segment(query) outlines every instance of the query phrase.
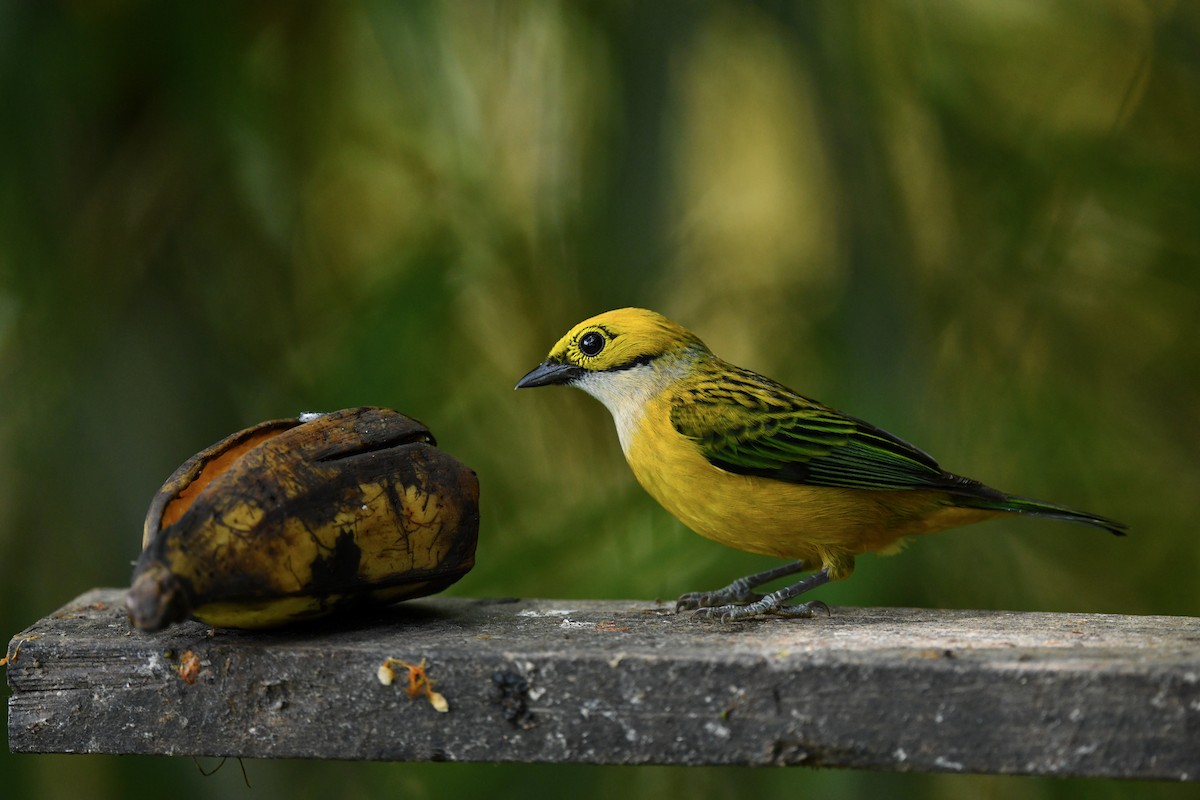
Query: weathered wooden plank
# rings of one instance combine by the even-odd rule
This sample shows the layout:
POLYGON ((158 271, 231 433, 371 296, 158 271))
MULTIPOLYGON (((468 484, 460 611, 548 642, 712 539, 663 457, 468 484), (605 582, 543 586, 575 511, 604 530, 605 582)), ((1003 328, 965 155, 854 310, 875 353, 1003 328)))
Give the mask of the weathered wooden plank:
POLYGON ((403 760, 701 764, 798 764, 902 770, 1197 780, 1200 775, 1200 620, 1191 618, 929 610, 836 608, 830 618, 711 624, 648 602, 430 599, 410 602, 366 619, 274 633, 217 632, 193 622, 154 636, 130 631, 117 590, 93 590, 19 635, 9 645, 9 742, 13 751, 403 760), (440 714, 424 696, 409 700, 404 669, 391 687, 380 684, 377 667, 388 657, 422 661, 451 708, 440 714))

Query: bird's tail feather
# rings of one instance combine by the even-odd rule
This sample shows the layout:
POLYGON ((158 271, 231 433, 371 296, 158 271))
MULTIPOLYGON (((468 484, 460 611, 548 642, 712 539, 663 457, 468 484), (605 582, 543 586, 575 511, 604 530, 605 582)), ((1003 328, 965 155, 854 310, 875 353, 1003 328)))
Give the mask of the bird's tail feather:
POLYGON ((975 497, 963 505, 984 509, 1023 514, 1039 517, 1061 520, 1100 528, 1118 536, 1126 535, 1127 526, 1122 523, 1100 516, 1068 507, 1019 496, 1003 495, 995 498, 987 497, 975 497))

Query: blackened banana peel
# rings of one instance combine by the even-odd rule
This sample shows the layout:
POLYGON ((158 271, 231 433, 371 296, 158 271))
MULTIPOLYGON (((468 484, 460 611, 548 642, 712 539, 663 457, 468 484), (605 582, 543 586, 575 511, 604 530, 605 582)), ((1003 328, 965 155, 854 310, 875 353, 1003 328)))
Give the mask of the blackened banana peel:
POLYGON ((366 407, 266 422, 233 435, 192 457, 171 475, 152 501, 144 528, 142 551, 126 602, 132 624, 144 631, 155 631, 190 617, 215 626, 253 629, 274 627, 352 607, 387 604, 440 591, 464 576, 474 564, 479 518, 477 477, 472 470, 438 448, 433 436, 423 424, 390 409, 366 407))

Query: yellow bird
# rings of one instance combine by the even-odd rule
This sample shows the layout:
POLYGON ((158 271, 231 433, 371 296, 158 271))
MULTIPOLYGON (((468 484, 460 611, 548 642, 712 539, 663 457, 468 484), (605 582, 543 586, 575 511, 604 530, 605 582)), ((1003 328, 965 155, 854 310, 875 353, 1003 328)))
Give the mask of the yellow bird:
POLYGON ((792 563, 739 579, 719 591, 684 594, 676 609, 698 609, 698 613, 727 620, 766 614, 807 617, 828 607, 821 600, 789 606, 788 601, 821 584, 850 576, 858 554, 896 552, 901 537, 931 533, 1008 514, 1023 514, 1083 523, 1124 536, 1124 524, 1074 509, 999 492, 979 482, 944 471, 931 456, 887 432, 807 398, 770 379, 721 360, 693 333, 656 312, 628 307, 581 321, 555 344, 546 360, 518 381, 516 389, 558 384, 578 387, 601 401, 613 415, 623 452, 637 480, 663 506, 699 535, 741 550, 789 559, 792 563), (808 570, 814 574, 765 596, 752 590, 767 582, 808 570))

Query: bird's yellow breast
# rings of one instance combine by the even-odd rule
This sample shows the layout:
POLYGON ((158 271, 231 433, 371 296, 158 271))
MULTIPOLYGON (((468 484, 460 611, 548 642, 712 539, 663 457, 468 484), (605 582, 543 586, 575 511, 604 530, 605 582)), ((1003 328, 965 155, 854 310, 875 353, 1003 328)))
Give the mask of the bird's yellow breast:
POLYGON ((716 467, 703 456, 697 444, 678 433, 670 421, 671 393, 668 389, 647 400, 630 436, 622 437, 626 458, 639 483, 662 505, 695 532, 723 544, 751 552, 804 561, 816 567, 828 567, 832 578, 845 578, 852 572, 854 555, 867 552, 894 552, 901 536, 933 532, 990 518, 995 512, 953 507, 943 493, 922 491, 880 491, 809 486, 761 477, 735 474, 716 467))

